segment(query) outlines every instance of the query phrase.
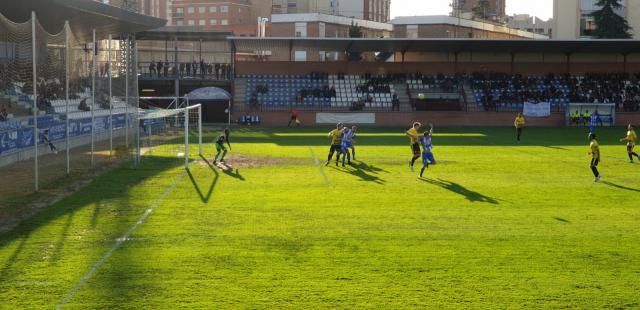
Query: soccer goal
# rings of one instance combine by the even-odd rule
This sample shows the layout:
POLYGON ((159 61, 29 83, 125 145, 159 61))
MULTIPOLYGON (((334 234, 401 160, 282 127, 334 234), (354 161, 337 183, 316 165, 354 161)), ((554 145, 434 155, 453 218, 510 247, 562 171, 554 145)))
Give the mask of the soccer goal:
POLYGON ((189 168, 192 153, 199 157, 203 154, 202 147, 202 108, 200 104, 190 106, 188 98, 184 97, 141 97, 139 100, 140 108, 137 114, 138 125, 136 132, 136 164, 140 164, 144 157, 154 156, 165 157, 184 157, 185 168, 189 168))

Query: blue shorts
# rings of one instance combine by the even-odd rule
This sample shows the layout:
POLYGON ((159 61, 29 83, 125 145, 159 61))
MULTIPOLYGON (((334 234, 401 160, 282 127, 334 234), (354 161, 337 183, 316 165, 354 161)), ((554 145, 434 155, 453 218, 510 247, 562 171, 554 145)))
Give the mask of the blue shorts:
POLYGON ((424 165, 426 165, 428 163, 432 164, 435 163, 435 159, 433 153, 431 152, 427 153, 423 152, 422 155, 423 166, 424 165))
POLYGON ((353 143, 351 142, 343 142, 342 145, 342 150, 345 151, 346 151, 353 146, 353 143))

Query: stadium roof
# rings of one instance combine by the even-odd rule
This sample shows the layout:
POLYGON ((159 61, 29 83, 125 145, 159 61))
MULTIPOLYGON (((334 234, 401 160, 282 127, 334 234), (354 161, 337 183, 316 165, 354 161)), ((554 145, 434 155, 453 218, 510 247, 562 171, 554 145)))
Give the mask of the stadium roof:
POLYGON ((554 40, 542 40, 520 39, 504 40, 482 39, 434 39, 372 38, 274 38, 229 37, 232 43, 238 51, 249 51, 266 50, 285 47, 293 49, 322 49, 328 51, 370 52, 465 52, 494 53, 498 52, 509 53, 618 53, 624 54, 640 53, 640 40, 570 40, 566 41, 554 40))
POLYGON ((154 40, 163 41, 165 40, 170 41, 174 40, 183 41, 197 41, 201 40, 206 41, 226 41, 229 36, 233 36, 233 32, 226 32, 204 31, 195 29, 191 27, 174 27, 170 28, 163 28, 137 33, 135 38, 138 40, 154 40))
POLYGON ((54 34, 62 31, 65 21, 69 21, 73 32, 81 40, 90 40, 92 36, 92 29, 96 29, 99 38, 106 38, 109 34, 116 35, 127 33, 133 33, 162 27, 166 24, 166 20, 139 14, 91 0, 0 0, 0 13, 12 21, 21 23, 30 20, 32 11, 35 11, 39 22, 48 32, 54 34))

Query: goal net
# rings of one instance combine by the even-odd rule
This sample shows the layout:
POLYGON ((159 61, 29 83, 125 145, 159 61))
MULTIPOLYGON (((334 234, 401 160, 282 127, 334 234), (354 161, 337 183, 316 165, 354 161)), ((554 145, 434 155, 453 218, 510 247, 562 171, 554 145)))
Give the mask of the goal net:
POLYGON ((189 105, 187 98, 152 97, 142 97, 140 101, 140 108, 137 114, 138 124, 136 131, 136 163, 140 164, 146 158, 175 158, 184 159, 185 168, 189 168, 189 163, 203 154, 202 149, 202 105, 189 105))

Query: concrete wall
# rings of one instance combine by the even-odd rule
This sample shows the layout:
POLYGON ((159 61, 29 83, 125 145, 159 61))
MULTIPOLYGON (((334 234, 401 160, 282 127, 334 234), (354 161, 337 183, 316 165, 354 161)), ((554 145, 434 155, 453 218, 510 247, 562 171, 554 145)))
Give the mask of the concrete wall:
POLYGON ((554 22, 553 35, 552 39, 567 40, 577 39, 580 35, 579 31, 580 15, 580 0, 554 0, 554 22))

